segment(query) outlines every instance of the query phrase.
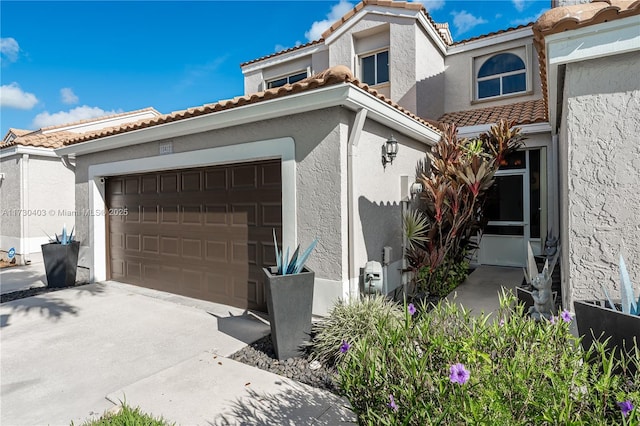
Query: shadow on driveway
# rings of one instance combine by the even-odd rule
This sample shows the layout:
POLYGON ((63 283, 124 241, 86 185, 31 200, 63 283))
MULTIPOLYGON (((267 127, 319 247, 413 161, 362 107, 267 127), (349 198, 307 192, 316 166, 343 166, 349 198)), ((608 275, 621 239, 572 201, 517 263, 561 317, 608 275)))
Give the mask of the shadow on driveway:
POLYGON ((9 317, 13 314, 27 314, 37 311, 41 316, 53 321, 58 321, 63 315, 78 315, 78 311, 76 307, 69 303, 68 298, 58 297, 57 293, 60 291, 75 291, 78 298, 86 295, 95 296, 104 293, 104 286, 99 284, 81 286, 50 290, 41 289, 45 292, 36 296, 22 298, 8 302, 2 303, 1 307, 4 312, 0 315, 0 329, 11 325, 9 317))

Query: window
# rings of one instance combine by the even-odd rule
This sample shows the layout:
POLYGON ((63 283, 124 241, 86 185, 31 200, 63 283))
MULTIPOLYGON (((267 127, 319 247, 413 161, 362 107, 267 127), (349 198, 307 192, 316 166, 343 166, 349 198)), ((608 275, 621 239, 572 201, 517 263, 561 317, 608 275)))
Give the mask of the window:
POLYGON ((501 53, 491 57, 484 62, 480 68, 477 75, 477 99, 489 98, 514 93, 525 92, 527 88, 526 69, 525 63, 521 57, 513 53, 501 53))
POLYGON ((361 57, 361 68, 362 82, 369 85, 374 85, 389 82, 389 51, 382 51, 372 55, 361 57))
POLYGON ((267 89, 275 88, 283 86, 287 84, 292 84, 307 78, 307 72, 306 71, 291 75, 267 82, 267 89))

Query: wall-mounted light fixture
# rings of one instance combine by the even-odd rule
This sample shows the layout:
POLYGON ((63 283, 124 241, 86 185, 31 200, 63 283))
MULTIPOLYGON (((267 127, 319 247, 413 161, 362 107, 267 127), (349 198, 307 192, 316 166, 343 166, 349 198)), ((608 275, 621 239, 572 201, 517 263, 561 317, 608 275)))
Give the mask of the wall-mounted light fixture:
POLYGON ((385 143, 382 147, 382 163, 385 168, 388 163, 392 163, 397 154, 398 150, 398 142, 392 135, 385 143))

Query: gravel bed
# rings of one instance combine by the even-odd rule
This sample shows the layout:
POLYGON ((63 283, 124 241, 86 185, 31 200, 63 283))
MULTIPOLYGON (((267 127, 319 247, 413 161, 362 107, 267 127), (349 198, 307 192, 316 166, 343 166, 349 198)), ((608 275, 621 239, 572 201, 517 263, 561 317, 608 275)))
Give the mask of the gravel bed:
POLYGON ((57 287, 36 287, 18 291, 8 293, 0 295, 0 303, 8 302, 24 298, 35 296, 47 293, 52 292, 63 290, 71 288, 78 287, 86 284, 77 284, 73 286, 57 287))
POLYGON ((329 391, 340 396, 340 389, 337 382, 337 372, 334 367, 313 363, 309 356, 296 357, 283 360, 278 360, 275 355, 270 334, 233 354, 229 358, 297 381, 317 388, 329 391))

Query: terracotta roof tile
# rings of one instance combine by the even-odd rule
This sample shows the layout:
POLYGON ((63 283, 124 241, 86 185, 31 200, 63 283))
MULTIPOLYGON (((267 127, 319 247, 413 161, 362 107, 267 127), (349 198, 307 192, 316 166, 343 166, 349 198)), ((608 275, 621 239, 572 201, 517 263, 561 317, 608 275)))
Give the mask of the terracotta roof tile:
POLYGON ((451 46, 454 46, 482 39, 501 34, 522 29, 533 26, 533 22, 524 25, 520 25, 516 27, 512 27, 489 33, 454 42, 451 46))
POLYGON ((265 101, 284 97, 322 87, 343 83, 349 83, 365 91, 395 108, 419 122, 439 132, 441 130, 431 122, 421 118, 387 98, 373 89, 354 78, 349 68, 343 65, 339 65, 328 69, 316 75, 307 78, 298 82, 235 98, 171 113, 157 117, 123 125, 99 130, 91 133, 77 134, 65 141, 63 145, 70 145, 106 137, 186 119, 265 101))
POLYGON ((142 109, 114 114, 101 116, 99 117, 81 120, 73 122, 50 126, 39 129, 41 131, 49 131, 54 129, 67 127, 87 123, 89 123, 102 120, 116 118, 132 114, 149 111, 153 111, 159 114, 159 112, 152 107, 148 107, 142 109))
POLYGON ((539 18, 533 26, 534 44, 538 52, 543 95, 546 109, 548 109, 548 96, 545 43, 544 38, 548 35, 606 22, 640 14, 640 0, 595 0, 590 3, 573 5, 554 8, 548 11, 539 18))
POLYGON ((10 128, 8 133, 11 132, 18 136, 10 142, 6 143, 0 143, 0 149, 8 148, 14 146, 26 146, 46 148, 59 148, 63 146, 63 142, 79 134, 62 130, 55 131, 55 129, 64 128, 70 126, 126 116, 131 114, 149 111, 153 111, 159 114, 154 108, 149 107, 143 109, 98 117, 90 119, 80 120, 75 122, 52 126, 44 127, 37 130, 26 130, 10 128))
POLYGON ((37 132, 31 132, 23 136, 19 136, 8 143, 0 145, 0 149, 3 149, 14 146, 25 146, 47 148, 59 148, 63 146, 63 142, 76 134, 64 131, 60 131, 55 133, 45 134, 37 132))
POLYGON ((497 123, 500 119, 505 119, 519 125, 538 123, 547 121, 547 115, 544 100, 540 99, 497 106, 447 113, 438 119, 439 122, 448 123, 454 122, 458 127, 472 126, 497 123))
MULTIPOLYGON (((280 51, 255 59, 241 63, 241 67, 264 60, 308 47, 312 45, 323 43, 325 39, 338 29, 358 12, 368 5, 375 5, 385 7, 399 8, 411 10, 418 10, 422 12, 433 27, 437 30, 439 25, 441 26, 446 24, 436 24, 421 3, 413 2, 385 0, 363 0, 334 23, 323 33, 321 38, 302 45, 280 51)), ((447 40, 441 35, 439 31, 436 31, 447 45, 447 40)))

